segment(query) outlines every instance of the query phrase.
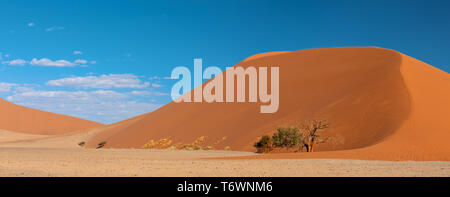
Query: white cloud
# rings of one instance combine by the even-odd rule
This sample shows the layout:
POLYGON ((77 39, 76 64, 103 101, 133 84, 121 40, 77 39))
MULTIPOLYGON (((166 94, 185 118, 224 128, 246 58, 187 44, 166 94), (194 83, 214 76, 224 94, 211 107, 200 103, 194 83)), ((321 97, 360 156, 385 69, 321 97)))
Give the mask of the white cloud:
POLYGON ((150 86, 149 82, 143 82, 136 76, 132 74, 110 74, 107 75, 79 77, 61 78, 63 79, 52 80, 47 82, 46 85, 52 86, 56 86, 63 87, 61 86, 80 88, 100 88, 104 89, 121 88, 144 88, 150 86))
POLYGON ((125 93, 106 90, 88 91, 76 91, 72 92, 68 91, 38 91, 28 88, 17 92, 6 99, 17 104, 52 112, 69 115, 105 123, 111 123, 133 117, 141 114, 150 112, 160 107, 162 105, 151 103, 147 103, 132 101, 129 100, 129 96, 125 93))
POLYGON ((90 64, 96 64, 98 62, 96 61, 90 61, 90 64))
POLYGON ((3 61, 2 64, 5 64, 13 66, 18 66, 16 65, 22 66, 26 64, 28 62, 22 59, 14 59, 16 60, 7 61, 3 61))
POLYGON ((137 96, 144 96, 151 95, 151 92, 147 91, 132 91, 131 94, 137 96))
MULTIPOLYGON (((89 61, 82 59, 78 59, 73 62, 66 60, 59 60, 53 61, 50 59, 46 58, 36 59, 38 58, 33 58, 32 60, 28 62, 28 61, 21 59, 17 59, 9 61, 4 61, 0 62, 3 64, 14 65, 19 65, 24 66, 22 65, 29 64, 35 66, 60 67, 70 67, 77 66, 86 67, 89 62, 89 61)), ((91 60, 90 64, 95 64, 96 62, 91 60)), ((10 57, 6 55, 5 55, 5 57, 10 57)))
POLYGON ((11 88, 17 86, 17 84, 11 83, 0 82, 0 93, 6 93, 11 91, 11 88))
POLYGON ((30 27, 34 27, 35 25, 35 23, 31 22, 27 24, 29 28, 30 27))
POLYGON ((34 88, 31 87, 19 86, 15 88, 15 93, 25 92, 34 91, 34 88))
POLYGON ((18 91, 15 95, 10 97, 8 100, 13 101, 18 101, 16 100, 24 97, 31 98, 39 100, 40 99, 47 99, 45 98, 57 99, 70 100, 74 102, 93 101, 101 101, 109 98, 118 99, 122 98, 126 98, 127 96, 126 94, 120 93, 113 91, 109 91, 101 90, 89 92, 83 91, 77 91, 73 92, 67 91, 36 91, 32 89, 28 89, 27 91, 18 91))
POLYGON ((33 58, 30 63, 30 65, 45 66, 62 67, 71 67, 77 65, 74 63, 70 62, 66 60, 59 60, 53 61, 49 59, 45 58, 39 59, 33 58))
POLYGON ((114 91, 108 90, 98 90, 90 93, 92 94, 92 95, 97 97, 98 99, 98 97, 107 98, 124 98, 128 97, 127 95, 123 93, 119 93, 114 91))
POLYGON ((74 63, 79 64, 86 64, 89 62, 87 60, 79 59, 78 59, 74 61, 74 63))
POLYGON ((76 55, 81 55, 83 53, 80 51, 74 51, 73 54, 76 55))
POLYGON ((162 87, 162 85, 160 84, 154 83, 153 82, 151 86, 157 88, 162 87))
POLYGON ((164 77, 154 76, 152 77, 147 78, 150 80, 159 80, 164 79, 168 80, 175 79, 171 77, 164 77))
POLYGON ((45 31, 50 32, 60 30, 64 30, 64 27, 58 26, 55 26, 47 28, 46 27, 45 31))
POLYGON ((161 92, 155 91, 133 91, 129 93, 134 96, 146 96, 150 95, 159 96, 168 96, 169 94, 161 92))
POLYGON ((167 96, 168 94, 167 93, 159 92, 153 92, 152 94, 156 96, 167 96))

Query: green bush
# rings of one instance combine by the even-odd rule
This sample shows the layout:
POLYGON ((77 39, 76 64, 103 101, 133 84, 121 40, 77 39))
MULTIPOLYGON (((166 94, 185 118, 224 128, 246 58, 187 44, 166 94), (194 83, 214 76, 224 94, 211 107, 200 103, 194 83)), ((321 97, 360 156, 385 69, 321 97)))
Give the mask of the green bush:
POLYGON ((168 146, 167 150, 176 150, 177 146, 175 145, 173 145, 169 147, 168 146))
POLYGON ((203 148, 201 146, 197 145, 198 146, 194 146, 194 150, 201 150, 203 148))
POLYGON ((202 149, 204 150, 211 150, 213 148, 211 146, 207 146, 202 149))
POLYGON ((300 144, 303 138, 303 137, 302 133, 300 133, 298 128, 296 127, 280 127, 277 129, 277 133, 274 134, 272 138, 273 140, 273 145, 276 147, 284 147, 288 148, 296 146, 300 144))
POLYGON ((262 153, 263 152, 268 152, 272 150, 272 138, 270 136, 266 135, 263 135, 260 140, 254 144, 254 147, 257 148, 258 152, 262 153))

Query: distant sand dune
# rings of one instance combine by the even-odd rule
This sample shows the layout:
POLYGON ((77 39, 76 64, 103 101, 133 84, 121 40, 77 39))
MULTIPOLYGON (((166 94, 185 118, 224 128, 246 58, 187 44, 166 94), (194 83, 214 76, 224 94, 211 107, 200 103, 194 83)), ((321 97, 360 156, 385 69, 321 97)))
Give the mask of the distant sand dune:
POLYGON ((102 124, 69 116, 52 113, 30 108, 17 105, 4 100, 0 98, 0 129, 5 130, 33 134, 50 135, 67 133, 72 132, 79 130, 97 127, 102 125, 102 124))

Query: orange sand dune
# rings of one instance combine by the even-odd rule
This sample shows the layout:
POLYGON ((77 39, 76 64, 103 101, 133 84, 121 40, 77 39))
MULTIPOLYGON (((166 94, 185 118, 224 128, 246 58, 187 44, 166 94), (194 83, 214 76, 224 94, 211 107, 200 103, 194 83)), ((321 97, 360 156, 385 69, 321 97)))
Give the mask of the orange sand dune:
POLYGON ((69 116, 52 113, 21 106, 11 103, 0 98, 0 129, 11 131, 33 134, 48 135, 61 134, 75 131, 85 129, 101 126, 102 124, 69 116))
POLYGON ((169 138, 175 143, 191 143, 201 136, 206 136, 203 146, 209 145, 216 149, 222 149, 228 145, 233 150, 254 151, 253 144, 261 135, 273 133, 278 126, 283 125, 290 126, 307 119, 328 119, 332 127, 323 133, 326 136, 340 136, 345 140, 344 144, 335 145, 321 144, 317 146, 318 153, 295 153, 262 155, 255 157, 274 158, 299 158, 306 157, 396 160, 450 160, 450 120, 450 79, 448 74, 431 66, 395 51, 373 47, 315 49, 290 52, 264 54, 248 58, 235 66, 280 66, 280 107, 278 112, 273 114, 259 114, 259 103, 171 103, 155 111, 130 120, 121 121, 117 126, 112 125, 95 135, 88 143, 88 147, 95 147, 100 141, 107 141, 106 147, 129 148, 139 148, 150 140, 169 138))

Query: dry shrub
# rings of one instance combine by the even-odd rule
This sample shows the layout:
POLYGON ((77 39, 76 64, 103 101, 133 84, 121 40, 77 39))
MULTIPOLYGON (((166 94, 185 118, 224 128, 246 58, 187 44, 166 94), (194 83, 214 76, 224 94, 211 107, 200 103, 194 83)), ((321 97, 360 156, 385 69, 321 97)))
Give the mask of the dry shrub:
POLYGON ((205 141, 206 137, 207 136, 201 136, 195 140, 192 144, 194 146, 196 146, 200 144, 205 141))
POLYGON ((204 150, 211 150, 213 148, 211 146, 207 146, 202 149, 204 150))
POLYGON ((97 147, 97 149, 99 149, 105 146, 107 142, 105 141, 103 141, 99 143, 97 147))
POLYGON ((219 139, 215 142, 214 141, 213 145, 216 146, 226 140, 228 138, 225 136, 219 139))
POLYGON ((141 147, 144 149, 161 149, 169 147, 172 143, 172 142, 173 141, 168 138, 162 138, 157 141, 153 140, 153 139, 148 141, 148 142, 141 147))
POLYGON ((195 147, 194 145, 194 150, 201 150, 203 148, 201 146, 197 145, 195 147))

